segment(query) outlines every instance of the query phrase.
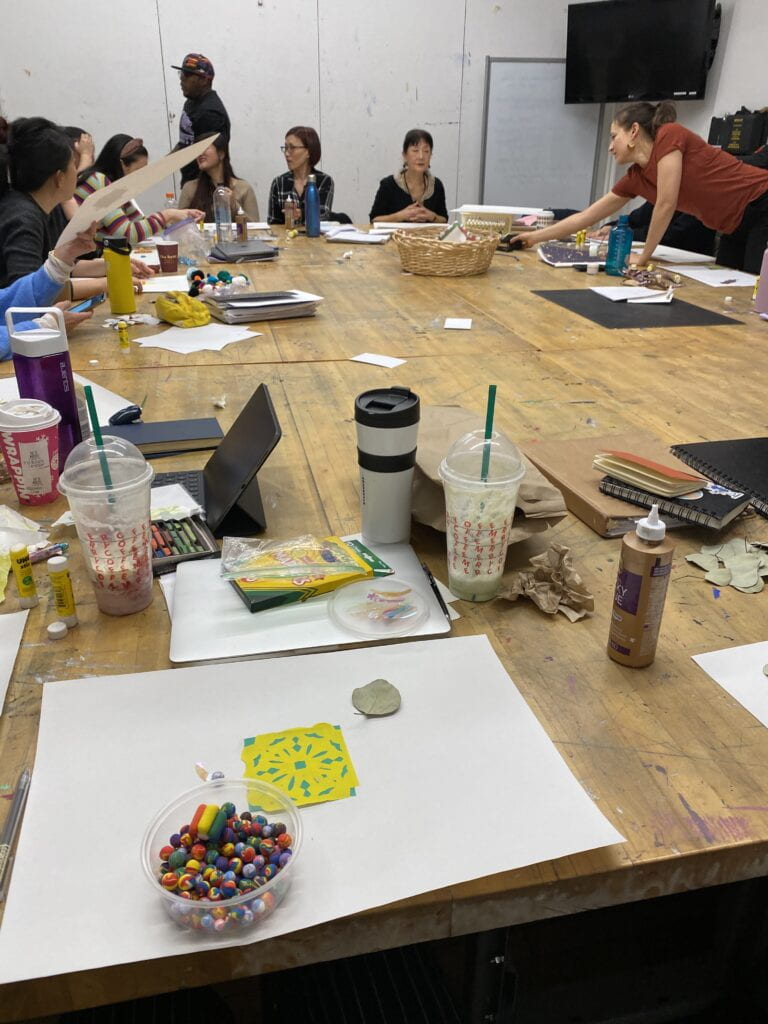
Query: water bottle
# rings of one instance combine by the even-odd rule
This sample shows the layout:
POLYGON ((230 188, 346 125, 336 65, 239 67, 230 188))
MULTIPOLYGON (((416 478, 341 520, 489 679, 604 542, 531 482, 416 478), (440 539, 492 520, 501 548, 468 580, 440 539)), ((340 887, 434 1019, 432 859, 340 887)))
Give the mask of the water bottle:
POLYGON ((176 209, 178 206, 177 200, 174 192, 167 192, 165 195, 165 209, 176 209))
POLYGON ((617 225, 613 227, 609 236, 608 251, 606 263, 606 274, 613 276, 622 276, 630 255, 633 236, 632 229, 628 226, 628 215, 621 215, 617 225))
POLYGON ((310 237, 318 237, 320 234, 320 211, 319 196, 316 183, 316 179, 314 173, 308 176, 304 199, 306 234, 310 237))
POLYGON ((132 248, 127 238, 109 236, 104 238, 103 247, 103 254, 107 271, 107 289, 112 315, 126 315, 136 312, 136 302, 130 256, 132 248))
POLYGON ((34 309, 13 307, 6 311, 6 321, 19 394, 23 398, 33 398, 46 402, 59 412, 61 419, 59 426, 59 465, 62 469, 71 449, 82 440, 82 436, 66 331, 62 310, 56 307, 34 309), (41 327, 29 330, 16 330, 15 319, 27 320, 52 313, 58 325, 53 329, 41 327))
POLYGON ((213 207, 214 219, 216 226, 216 239, 218 245, 231 242, 231 212, 228 192, 224 187, 219 187, 214 191, 213 202, 213 207))

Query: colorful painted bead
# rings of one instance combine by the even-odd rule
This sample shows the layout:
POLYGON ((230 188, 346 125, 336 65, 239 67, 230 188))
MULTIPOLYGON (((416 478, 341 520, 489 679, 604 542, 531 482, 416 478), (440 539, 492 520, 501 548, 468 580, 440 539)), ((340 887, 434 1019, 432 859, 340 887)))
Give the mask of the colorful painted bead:
POLYGON ((216 902, 222 899, 221 893, 218 887, 212 886, 209 891, 208 900, 216 902))
POLYGON ((181 847, 175 849, 168 859, 169 868, 174 871, 185 864, 188 856, 186 849, 181 847))
POLYGON ((287 832, 285 824, 281 822, 272 823, 273 837, 278 837, 287 832))
POLYGON ((240 874, 243 866, 243 862, 241 858, 234 857, 229 860, 229 870, 236 875, 240 874))
POLYGON ((293 845, 293 838, 288 832, 284 831, 278 835, 277 839, 277 843, 280 848, 285 849, 293 845))
POLYGON ((220 932, 224 930, 226 926, 226 920, 216 920, 214 923, 214 931, 220 932))
POLYGON ((199 861, 203 861, 206 856, 206 847, 200 842, 194 844, 190 850, 192 857, 199 861))
POLYGON ((199 873, 201 869, 201 865, 199 861, 191 857, 187 861, 185 865, 185 869, 188 873, 193 874, 199 873))
POLYGON ((160 861, 167 861, 168 859, 174 851, 174 847, 171 845, 167 845, 162 847, 159 853, 160 861))
POLYGON ((243 848, 239 855, 245 864, 253 861, 256 855, 256 853, 252 846, 250 846, 243 844, 237 844, 243 847, 243 848))
POLYGON ((259 847, 260 853, 266 858, 272 853, 275 848, 275 841, 269 838, 261 840, 259 847))
POLYGON ((178 880, 178 889, 182 892, 188 892, 194 888, 195 884, 195 875, 188 873, 183 873, 178 880))
POLYGON ((160 880, 162 887, 169 891, 174 891, 177 887, 178 880, 176 874, 173 872, 166 872, 160 880))
POLYGON ((276 865, 269 863, 271 864, 266 865, 263 871, 263 875, 266 879, 270 879, 276 875, 279 869, 276 865))
POLYGON ((242 841, 235 844, 234 851, 235 856, 243 858, 241 857, 245 849, 245 845, 242 841))
POLYGON ((268 838, 272 837, 273 833, 273 828, 271 825, 267 824, 262 827, 262 835, 264 838, 268 838))
POLYGON ((206 914, 201 917, 200 922, 202 928, 206 930, 213 930, 214 926, 214 919, 211 914, 206 914))
POLYGON ((218 870, 223 871, 227 870, 229 865, 229 858, 222 855, 218 855, 215 861, 215 865, 218 870))
POLYGON ((226 879, 222 881, 220 888, 221 895, 225 899, 230 898, 237 893, 237 884, 235 880, 226 879))
POLYGON ((182 847, 189 849, 193 844, 193 840, 191 835, 188 831, 181 834, 181 843, 182 847))
POLYGON ((180 835, 177 833, 170 836, 169 842, 174 848, 178 848, 181 844, 180 835))
POLYGON ((221 855, 225 857, 230 858, 234 856, 235 850, 234 844, 231 842, 224 842, 220 850, 221 855))
POLYGON ((278 863, 281 868, 285 867, 292 855, 292 850, 288 849, 282 851, 279 855, 279 859, 278 863))
POLYGON ((206 898, 210 891, 211 886, 208 882, 198 877, 195 882, 195 890, 200 898, 206 898))
POLYGON ((262 870, 266 863, 265 858, 260 854, 254 858, 253 864, 258 874, 262 870))
POLYGON ((262 826, 268 823, 268 819, 263 815, 257 813, 252 820, 257 824, 262 826))
POLYGON ((256 873, 256 866, 252 863, 245 863, 242 868, 242 874, 243 878, 248 879, 253 878, 256 873))
POLYGON ((217 887, 220 883, 223 878, 223 872, 215 868, 214 868, 211 873, 209 877, 205 879, 213 887, 217 887))
POLYGON ((271 854, 269 859, 269 863, 273 865, 279 865, 279 860, 282 852, 278 848, 271 854))
POLYGON ((205 855, 205 859, 206 863, 210 865, 214 865, 218 857, 218 852, 216 848, 208 850, 205 855))
POLYGON ((252 815, 250 811, 245 811, 241 813, 240 817, 242 821, 250 822, 252 819, 252 815))

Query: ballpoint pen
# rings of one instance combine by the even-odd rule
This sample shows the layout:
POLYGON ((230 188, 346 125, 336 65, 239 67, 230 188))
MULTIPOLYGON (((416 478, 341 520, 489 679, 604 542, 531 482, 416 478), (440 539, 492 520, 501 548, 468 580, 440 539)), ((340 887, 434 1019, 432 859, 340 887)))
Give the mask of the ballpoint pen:
POLYGON ((0 841, 0 903, 5 899, 9 871, 13 860, 11 853, 22 819, 31 777, 29 770, 25 768, 21 773, 17 783, 10 810, 0 841))
POLYGON ((426 576, 430 586, 440 607, 450 626, 452 621, 450 613, 446 604, 442 596, 432 573, 428 566, 424 563, 420 564, 426 576))

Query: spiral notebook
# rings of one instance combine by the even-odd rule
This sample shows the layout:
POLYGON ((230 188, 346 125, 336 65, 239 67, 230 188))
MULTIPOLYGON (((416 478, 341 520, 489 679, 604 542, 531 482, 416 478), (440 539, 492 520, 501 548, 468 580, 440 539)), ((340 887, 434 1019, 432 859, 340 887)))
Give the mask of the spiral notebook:
POLYGON ((599 487, 601 492, 642 507, 649 508, 654 504, 658 505, 659 513, 665 516, 670 515, 690 523, 709 527, 720 530, 743 511, 750 504, 750 497, 746 492, 734 497, 736 492, 727 491, 716 485, 693 492, 693 497, 662 497, 606 475, 601 481, 599 487))
POLYGON ((755 509, 768 518, 768 437, 761 437, 693 443, 672 446, 671 451, 677 458, 720 485, 748 494, 755 509))

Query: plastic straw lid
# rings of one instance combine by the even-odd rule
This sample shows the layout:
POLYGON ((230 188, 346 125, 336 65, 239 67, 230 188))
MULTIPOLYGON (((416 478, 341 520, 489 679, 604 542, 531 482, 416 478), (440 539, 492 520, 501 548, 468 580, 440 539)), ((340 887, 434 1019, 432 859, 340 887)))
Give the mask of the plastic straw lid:
POLYGON ((483 451, 483 455, 481 471, 481 477, 482 481, 486 481, 488 477, 491 449, 490 443, 493 431, 493 424, 496 394, 496 385, 489 385, 487 403, 485 431, 485 443, 483 451))

